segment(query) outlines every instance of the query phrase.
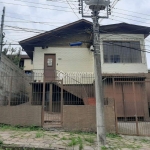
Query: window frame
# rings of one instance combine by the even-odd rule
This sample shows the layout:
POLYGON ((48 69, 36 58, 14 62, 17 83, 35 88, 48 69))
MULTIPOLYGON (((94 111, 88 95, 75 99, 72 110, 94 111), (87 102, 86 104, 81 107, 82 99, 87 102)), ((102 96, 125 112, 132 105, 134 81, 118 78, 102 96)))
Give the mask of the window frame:
MULTIPOLYGON (((117 64, 115 63, 120 64, 141 64, 143 60, 142 59, 142 55, 141 45, 140 41, 126 41, 124 40, 120 41, 122 40, 104 40, 103 43, 103 63, 108 64, 117 64), (123 53, 122 54, 121 56, 121 50, 123 52, 123 46, 120 51, 120 49, 117 49, 119 50, 118 53, 120 54, 117 54, 117 50, 113 44, 115 41, 115 43, 119 42, 118 43, 120 42, 121 45, 125 45, 125 44, 129 43, 130 51, 128 51, 128 55, 132 57, 123 57, 123 55, 124 54, 126 53, 123 53), (137 46, 137 48, 138 46, 140 51, 141 49, 141 51, 138 55, 137 53, 137 57, 135 60, 134 56, 136 55, 133 55, 134 53, 131 53, 132 49, 131 44, 133 44, 133 42, 135 42, 135 43, 137 46), (113 55, 110 54, 109 55, 109 51, 108 53, 109 49, 105 49, 105 47, 104 43, 107 43, 105 42, 110 42, 109 46, 106 47, 108 47, 112 45, 113 45, 112 50, 113 55), (118 61, 116 61, 114 60, 118 58, 116 57, 117 55, 120 56, 118 61), (116 51, 114 54, 114 48, 116 51), (111 56, 112 57, 113 56, 113 62, 112 60, 111 56), (131 59, 129 62, 128 59, 131 59), (137 45, 136 42, 139 43, 137 45), (104 52, 107 51, 106 53, 104 52), (114 58, 115 57, 117 58, 114 58)), ((138 50, 137 51, 135 50, 135 54, 138 50)))

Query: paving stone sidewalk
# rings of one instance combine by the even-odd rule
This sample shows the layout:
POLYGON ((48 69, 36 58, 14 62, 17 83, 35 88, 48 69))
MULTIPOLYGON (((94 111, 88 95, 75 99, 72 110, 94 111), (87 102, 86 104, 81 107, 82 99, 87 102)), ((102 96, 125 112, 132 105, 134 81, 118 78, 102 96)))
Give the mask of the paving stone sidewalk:
MULTIPOLYGON (((43 148, 48 149, 75 150, 93 150, 97 149, 96 136, 97 135, 93 133, 70 132, 58 131, 60 130, 48 131, 41 130, 33 131, 29 131, 18 129, 20 130, 13 130, 0 128, 0 143, 6 144, 9 145, 17 145, 22 147, 43 148)), ((113 134, 108 134, 107 137, 107 145, 104 147, 102 147, 102 150, 133 150, 131 149, 140 150, 150 150, 150 138, 146 137, 142 137, 124 136, 120 136, 113 134)))

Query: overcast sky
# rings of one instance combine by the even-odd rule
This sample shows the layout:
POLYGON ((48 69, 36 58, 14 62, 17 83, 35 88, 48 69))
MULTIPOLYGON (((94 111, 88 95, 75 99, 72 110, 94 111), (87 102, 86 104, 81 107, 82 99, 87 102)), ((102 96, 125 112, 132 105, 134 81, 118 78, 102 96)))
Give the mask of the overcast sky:
MULTIPOLYGON (((82 19, 81 15, 78 12, 78 0, 36 0, 0 0, 0 17, 2 14, 2 10, 5 5, 6 10, 5 17, 5 24, 4 28, 5 36, 5 42, 15 44, 19 41, 33 36, 38 34, 61 26, 77 20, 82 19)), ((132 24, 141 25, 150 27, 150 0, 111 0, 112 3, 118 1, 114 8, 112 10, 112 14, 108 19, 104 19, 99 23, 102 25, 118 23, 124 22, 132 24)), ((146 49, 150 51, 150 36, 145 40, 146 49)), ((147 53, 148 68, 150 68, 150 54, 147 53)), ((89 8, 85 6, 84 11, 90 13, 89 8)), ((92 21, 91 18, 87 20, 92 21)))

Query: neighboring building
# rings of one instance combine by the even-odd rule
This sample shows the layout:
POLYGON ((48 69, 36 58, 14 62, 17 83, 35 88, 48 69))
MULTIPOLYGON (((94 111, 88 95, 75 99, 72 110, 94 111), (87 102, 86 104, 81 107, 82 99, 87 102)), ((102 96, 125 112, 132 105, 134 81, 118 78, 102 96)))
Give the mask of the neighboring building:
MULTIPOLYGON (((118 118, 127 118, 135 116, 135 109, 134 105, 135 95, 137 95, 136 97, 138 116, 140 118, 149 119, 148 112, 148 105, 147 98, 141 96, 145 95, 144 89, 145 85, 144 82, 146 77, 146 73, 148 73, 146 55, 146 54, 141 51, 145 49, 144 44, 144 39, 149 36, 150 28, 148 27, 134 25, 123 23, 118 24, 106 25, 100 27, 100 41, 101 57, 102 71, 105 84, 104 89, 104 97, 114 99, 117 105, 117 114, 118 118), (114 91, 116 92, 114 96, 114 91)), ((92 85, 94 88, 94 80, 85 80, 81 82, 82 74, 89 74, 89 76, 94 73, 94 65, 93 52, 89 49, 92 44, 92 39, 91 22, 82 19, 82 20, 77 21, 53 30, 41 34, 25 40, 21 41, 20 44, 26 52, 33 62, 33 72, 38 73, 39 69, 41 74, 45 75, 40 79, 35 77, 35 81, 43 82, 43 81, 49 81, 56 80, 56 71, 59 78, 63 79, 63 87, 72 86, 72 90, 74 90, 73 95, 77 96, 76 91, 75 84, 78 84, 73 82, 69 83, 69 81, 65 79, 66 75, 76 75, 81 74, 79 81, 84 85, 85 89, 88 84, 92 85), (74 47, 70 47, 69 43, 75 42, 79 41, 83 42, 82 46, 74 47)), ((87 104, 83 94, 81 97, 84 103, 87 104)), ((89 100, 90 99, 95 96, 93 91, 92 97, 88 95, 89 100)))
POLYGON ((22 70, 24 70, 26 74, 31 74, 33 67, 33 62, 28 55, 20 55, 20 62, 19 67, 22 68, 24 69, 22 70))

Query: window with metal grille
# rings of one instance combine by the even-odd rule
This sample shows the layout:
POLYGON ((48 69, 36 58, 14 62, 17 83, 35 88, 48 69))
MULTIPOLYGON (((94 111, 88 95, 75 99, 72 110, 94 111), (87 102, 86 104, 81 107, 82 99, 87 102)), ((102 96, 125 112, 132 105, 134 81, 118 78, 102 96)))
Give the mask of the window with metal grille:
POLYGON ((103 44, 104 61, 104 63, 141 63, 142 61, 141 55, 141 51, 140 42, 136 41, 104 41, 103 44))

